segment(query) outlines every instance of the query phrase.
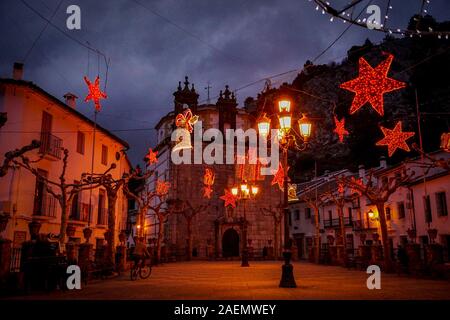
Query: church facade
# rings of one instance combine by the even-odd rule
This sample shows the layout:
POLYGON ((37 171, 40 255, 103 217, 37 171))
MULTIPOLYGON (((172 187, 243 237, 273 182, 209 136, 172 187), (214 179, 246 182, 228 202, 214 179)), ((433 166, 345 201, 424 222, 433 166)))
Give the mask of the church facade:
MULTIPOLYGON (((247 243, 250 259, 269 259, 281 256, 282 228, 283 222, 280 218, 280 205, 282 201, 282 193, 277 185, 272 185, 273 175, 260 176, 260 164, 183 164, 175 165, 171 160, 171 153, 175 142, 171 142, 171 135, 175 128, 175 117, 188 108, 202 121, 203 130, 214 128, 221 130, 224 135, 227 129, 247 129, 256 127, 256 119, 254 114, 246 108, 239 108, 235 96, 226 85, 225 91, 220 91, 219 98, 215 104, 198 105, 198 95, 186 76, 184 84, 180 83, 174 94, 174 109, 162 118, 156 126, 157 143, 152 149, 158 151, 158 162, 148 167, 156 172, 149 182, 150 188, 154 188, 157 180, 167 181, 171 185, 168 198, 189 202, 191 212, 189 220, 184 215, 175 213, 168 216, 164 224, 164 235, 162 257, 172 261, 191 259, 237 259, 241 256, 244 245, 244 228, 247 230, 247 243), (244 182, 257 186, 259 191, 255 198, 237 200, 235 209, 231 206, 225 207, 225 202, 220 197, 234 186, 239 186, 244 182), (204 195, 204 177, 207 169, 214 173, 215 177, 210 198, 204 195)), ((158 233, 158 222, 156 217, 150 215, 145 226, 145 234, 148 239, 156 238, 158 233)), ((203 147, 208 143, 204 142, 203 147)))

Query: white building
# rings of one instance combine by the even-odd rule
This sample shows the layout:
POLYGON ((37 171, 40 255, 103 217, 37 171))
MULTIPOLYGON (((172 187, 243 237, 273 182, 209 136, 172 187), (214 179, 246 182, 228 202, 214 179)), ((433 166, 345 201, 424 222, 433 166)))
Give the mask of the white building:
MULTIPOLYGON (((0 79, 0 112, 7 112, 8 121, 0 130, 0 154, 28 145, 33 140, 41 140, 41 147, 26 154, 32 160, 43 156, 42 160, 33 165, 50 180, 58 181, 62 166, 62 147, 69 149, 68 166, 66 176, 66 181, 75 183, 80 180, 82 173, 90 173, 93 158, 93 173, 103 173, 114 162, 117 167, 110 172, 117 179, 125 172, 129 172, 131 166, 127 157, 120 151, 129 147, 127 143, 101 126, 96 125, 95 148, 93 148, 94 122, 76 110, 76 96, 69 93, 65 95, 65 103, 31 82, 22 80, 23 65, 15 63, 13 79, 0 79)), ((0 178, 0 211, 11 214, 11 218, 2 237, 13 240, 14 247, 19 247, 23 242, 30 239, 28 225, 30 221, 35 220, 42 222, 40 233, 47 233, 59 234, 61 215, 61 210, 55 198, 47 193, 42 182, 38 181, 35 176, 25 169, 9 170, 7 175, 0 178)), ((68 223, 76 227, 76 232, 72 240, 83 241, 82 229, 88 225, 94 230, 90 241, 95 244, 103 241, 107 225, 107 205, 106 190, 99 188, 92 191, 84 191, 74 198, 68 223)), ((116 210, 116 235, 126 227, 127 198, 119 192, 116 210)))
MULTIPOLYGON (((381 160, 379 167, 373 168, 374 178, 378 183, 394 178, 405 169, 414 171, 417 178, 406 185, 398 188, 389 198, 385 205, 388 233, 392 249, 409 241, 407 229, 416 230, 418 242, 422 245, 429 243, 428 229, 437 229, 438 233, 436 242, 442 244, 446 249, 446 258, 449 259, 450 233, 449 209, 450 197, 450 172, 440 167, 434 167, 428 170, 421 163, 431 164, 430 160, 418 158, 411 160, 395 166, 387 167, 386 162, 381 160)), ((291 233, 297 244, 300 257, 308 258, 308 249, 313 245, 315 235, 314 210, 305 200, 321 197, 324 193, 337 188, 335 177, 342 175, 352 175, 358 178, 368 179, 366 171, 362 166, 357 174, 353 174, 347 171, 340 171, 326 174, 316 178, 309 182, 297 186, 299 201, 291 202, 291 233)), ((365 233, 367 242, 371 242, 373 233, 381 234, 378 221, 369 217, 369 211, 374 212, 377 216, 377 209, 365 196, 346 202, 344 209, 344 220, 347 244, 347 248, 356 248, 361 244, 360 235, 365 233)), ((320 205, 320 232, 322 245, 328 243, 328 235, 336 237, 340 230, 337 206, 333 203, 327 202, 320 205)), ((450 153, 440 151, 429 154, 436 159, 450 159, 450 153)))

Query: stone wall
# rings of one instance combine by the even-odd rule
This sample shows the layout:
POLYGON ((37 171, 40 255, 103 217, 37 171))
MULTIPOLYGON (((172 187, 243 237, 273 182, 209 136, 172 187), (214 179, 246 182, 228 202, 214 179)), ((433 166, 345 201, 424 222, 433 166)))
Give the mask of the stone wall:
MULTIPOLYGON (((254 258, 262 258, 264 247, 269 247, 269 239, 274 245, 274 225, 272 217, 263 215, 260 209, 264 207, 276 207, 282 199, 282 195, 277 185, 271 186, 272 176, 268 176, 264 179, 256 182, 260 190, 258 196, 254 199, 237 202, 237 207, 233 209, 224 208, 224 201, 220 198, 224 193, 225 189, 241 183, 241 179, 237 173, 237 165, 176 165, 172 164, 171 173, 172 188, 169 197, 184 200, 189 200, 194 208, 204 204, 209 204, 207 211, 199 213, 192 220, 192 249, 195 250, 199 259, 207 259, 208 239, 215 250, 215 258, 221 258, 222 238, 223 234, 231 225, 239 232, 240 246, 242 246, 242 229, 237 222, 233 225, 231 221, 238 221, 243 218, 245 205, 245 213, 248 223, 248 239, 252 240, 253 254, 254 258), (211 199, 203 197, 203 178, 206 168, 212 168, 216 174, 211 199), (223 226, 217 230, 217 224, 223 226)), ((186 258, 187 230, 185 217, 179 215, 171 215, 168 222, 169 234, 165 236, 176 246, 177 259, 182 260, 186 258)), ((282 240, 282 235, 279 231, 278 235, 282 240)))

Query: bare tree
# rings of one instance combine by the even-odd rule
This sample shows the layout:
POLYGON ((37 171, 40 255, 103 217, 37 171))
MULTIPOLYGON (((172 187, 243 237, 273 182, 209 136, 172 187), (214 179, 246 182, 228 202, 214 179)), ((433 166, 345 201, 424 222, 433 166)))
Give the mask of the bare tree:
POLYGON ((339 188, 336 190, 330 190, 322 194, 322 199, 326 202, 331 201, 337 208, 339 221, 340 233, 340 239, 343 247, 342 258, 345 264, 347 263, 347 242, 345 236, 345 231, 344 210, 345 204, 351 200, 351 198, 345 196, 345 190, 339 190, 339 188))
MULTIPOLYGON (((19 149, 16 149, 12 151, 10 151, 5 154, 5 158, 0 168, 0 177, 4 177, 8 172, 9 169, 13 169, 12 163, 13 164, 14 159, 18 158, 28 152, 39 148, 41 144, 40 141, 36 140, 32 140, 30 144, 23 147, 19 149)), ((7 113, 4 112, 0 112, 0 128, 2 128, 7 121, 7 113)))
POLYGON ((422 161, 410 161, 410 163, 414 163, 418 165, 420 167, 426 169, 424 173, 426 175, 433 168, 441 168, 445 170, 450 171, 450 159, 443 159, 445 158, 438 159, 424 152, 417 144, 418 143, 413 143, 412 148, 416 151, 421 154, 422 160, 422 161), (428 163, 423 160, 428 159, 428 163))
POLYGON ((16 149, 12 151, 10 151, 5 154, 5 158, 1 167, 0 168, 0 177, 2 177, 6 175, 8 171, 8 170, 13 168, 12 164, 13 164, 15 159, 20 157, 26 153, 32 150, 37 149, 40 147, 40 142, 36 140, 33 140, 30 144, 19 149, 16 149))
POLYGON ((414 171, 404 169, 399 176, 391 178, 386 181, 378 181, 378 183, 374 183, 373 179, 373 170, 370 171, 366 182, 362 181, 358 182, 357 180, 342 176, 337 178, 338 182, 353 190, 358 191, 365 196, 377 207, 379 217, 384 258, 385 266, 386 270, 390 271, 393 267, 386 220, 385 209, 385 204, 393 193, 400 187, 412 181, 415 175, 414 171))
POLYGON ((318 196, 317 192, 317 188, 315 188, 316 193, 311 190, 305 192, 303 196, 301 196, 300 200, 305 202, 308 206, 313 209, 314 213, 315 236, 314 245, 314 257, 315 263, 319 263, 320 253, 320 208, 325 204, 325 200, 319 196, 318 196))
POLYGON ((157 262, 161 261, 161 244, 164 237, 164 224, 167 220, 168 217, 173 211, 166 201, 164 201, 165 196, 160 195, 160 200, 158 204, 149 206, 149 210, 154 213, 158 221, 158 234, 156 242, 156 260, 157 262))
POLYGON ((82 191, 98 188, 99 184, 89 182, 76 184, 66 182, 66 175, 68 164, 69 151, 67 149, 63 149, 62 169, 57 181, 54 181, 42 175, 37 168, 33 167, 33 163, 38 161, 32 161, 21 153, 17 158, 13 158, 12 162, 16 165, 25 169, 32 173, 38 179, 43 182, 46 190, 52 196, 57 199, 61 209, 61 218, 59 239, 60 245, 64 245, 68 218, 72 201, 75 196, 82 191))
POLYGON ((116 168, 114 162, 106 172, 99 174, 95 173, 83 174, 83 182, 97 186, 102 186, 106 191, 108 207, 107 209, 108 223, 108 228, 105 237, 107 242, 106 253, 106 262, 111 265, 115 265, 115 249, 116 227, 116 203, 118 198, 119 190, 130 181, 129 180, 138 176, 139 172, 140 171, 134 170, 130 173, 124 173, 121 178, 115 179, 110 172, 111 170, 116 168))
POLYGON ((268 216, 272 217, 273 221, 274 249, 274 254, 275 258, 279 258, 280 257, 281 247, 281 224, 284 214, 284 212, 281 203, 275 208, 272 208, 272 206, 269 206, 269 208, 260 208, 261 212, 264 216, 268 216))
POLYGON ((205 212, 209 208, 209 204, 205 205, 201 205, 193 207, 189 200, 179 200, 182 204, 178 204, 176 208, 171 211, 176 214, 181 214, 185 218, 187 230, 187 259, 189 262, 192 258, 192 222, 195 217, 200 213, 205 212))
MULTIPOLYGON (((154 173, 149 171, 142 176, 136 176, 129 180, 130 183, 132 179, 133 180, 142 180, 145 184, 143 189, 137 192, 130 189, 129 183, 125 183, 123 186, 123 190, 125 194, 128 197, 136 201, 137 208, 138 212, 137 217, 138 217, 137 222, 139 225, 144 226, 145 218, 148 213, 149 209, 156 198, 159 198, 159 195, 154 191, 150 191, 147 183, 145 183, 147 178, 148 178, 154 173)), ((143 228, 138 229, 138 236, 142 236, 143 228)))

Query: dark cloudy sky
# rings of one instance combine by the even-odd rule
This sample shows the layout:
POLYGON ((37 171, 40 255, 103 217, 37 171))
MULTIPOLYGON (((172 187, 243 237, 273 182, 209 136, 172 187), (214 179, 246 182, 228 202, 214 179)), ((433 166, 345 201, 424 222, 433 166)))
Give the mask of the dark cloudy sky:
MULTIPOLYGON (((94 47, 105 53, 111 60, 108 78, 107 93, 109 97, 103 104, 103 110, 98 117, 101 124, 129 142, 132 147, 130 154, 133 161, 141 159, 154 139, 154 126, 161 116, 173 109, 172 93, 186 74, 195 83, 201 101, 206 100, 206 82, 211 81, 211 95, 215 96, 226 84, 235 89, 267 76, 302 67, 305 61, 314 57, 329 45, 348 25, 338 21, 330 22, 329 17, 315 10, 315 4, 307 0, 157 0, 138 0, 153 12, 131 0, 92 1, 87 0, 24 0, 48 19, 61 1, 63 1, 52 22, 83 43, 87 41, 94 47), (66 8, 72 4, 81 6, 82 28, 79 32, 66 29, 66 8)), ((87 74, 92 78, 98 73, 98 57, 91 52, 88 59, 88 50, 63 35, 49 25, 25 61, 25 79, 32 81, 59 98, 68 90, 83 98, 87 92, 82 77, 87 74)), ((0 77, 10 77, 13 62, 22 61, 46 22, 24 5, 21 0, 0 0, 0 77)), ((362 43, 367 37, 376 42, 383 38, 381 33, 353 26, 317 63, 342 60, 351 45, 362 43)), ((391 0, 390 24, 404 28, 412 14, 419 12, 420 0, 391 0)), ((450 0, 432 0, 426 9, 439 21, 450 19, 450 0)), ((245 97, 256 95, 262 88, 262 82, 236 93, 242 106, 245 97)), ((93 116, 93 107, 79 99, 78 110, 89 116, 93 116)), ((272 80, 276 84, 294 79, 295 73, 272 80)), ((105 80, 105 64, 100 60, 100 76, 105 80)), ((373 0, 371 4, 377 4, 385 8, 387 0, 373 0)), ((329 1, 344 5, 345 1, 329 1)))

